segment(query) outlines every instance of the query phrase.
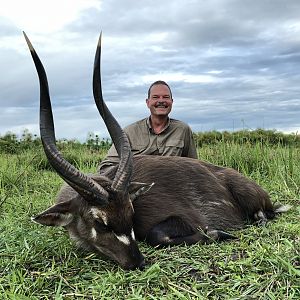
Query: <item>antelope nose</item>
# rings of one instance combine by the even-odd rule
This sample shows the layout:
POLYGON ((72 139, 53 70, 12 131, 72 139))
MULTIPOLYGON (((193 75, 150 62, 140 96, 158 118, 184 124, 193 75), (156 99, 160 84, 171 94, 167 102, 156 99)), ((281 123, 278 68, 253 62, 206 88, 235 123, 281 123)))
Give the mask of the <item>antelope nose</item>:
POLYGON ((144 257, 143 258, 138 267, 138 269, 143 270, 144 270, 144 269, 146 265, 146 263, 144 257))
POLYGON ((146 264, 145 261, 144 257, 141 253, 138 258, 138 260, 122 267, 127 270, 133 270, 138 269, 143 270, 146 264))

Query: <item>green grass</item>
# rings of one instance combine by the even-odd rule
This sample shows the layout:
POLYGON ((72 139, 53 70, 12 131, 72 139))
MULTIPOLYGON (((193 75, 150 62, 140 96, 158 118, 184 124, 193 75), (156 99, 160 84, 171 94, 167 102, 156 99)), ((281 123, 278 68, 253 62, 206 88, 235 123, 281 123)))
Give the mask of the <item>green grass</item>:
MULTIPOLYGON (((235 234, 240 238, 235 241, 205 245, 179 246, 162 249, 155 249, 141 242, 140 247, 147 260, 146 270, 124 271, 111 261, 77 249, 62 229, 45 227, 32 223, 30 217, 51 205, 62 182, 58 175, 51 170, 41 149, 35 148, 16 154, 1 154, 0 165, 0 299, 300 299, 300 205, 299 201, 300 173, 300 149, 292 146, 270 146, 259 143, 252 145, 247 143, 239 144, 232 142, 219 142, 211 146, 206 145, 199 149, 199 155, 202 159, 221 165, 233 167, 255 180, 271 194, 273 200, 294 206, 291 210, 263 227, 249 226, 235 234)), ((104 157, 106 151, 97 151, 82 147, 75 147, 66 144, 62 149, 65 156, 84 172, 95 172, 99 161, 104 157)))

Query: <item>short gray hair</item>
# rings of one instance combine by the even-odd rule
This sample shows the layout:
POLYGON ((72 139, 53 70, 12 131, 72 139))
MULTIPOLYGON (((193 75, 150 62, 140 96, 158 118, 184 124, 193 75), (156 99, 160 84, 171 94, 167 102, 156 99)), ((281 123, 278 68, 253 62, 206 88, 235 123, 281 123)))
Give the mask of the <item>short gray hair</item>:
POLYGON ((171 100, 172 98, 172 92, 170 87, 165 81, 160 80, 153 82, 150 86, 148 90, 148 100, 150 97, 151 88, 156 85, 163 85, 167 86, 170 92, 171 100))

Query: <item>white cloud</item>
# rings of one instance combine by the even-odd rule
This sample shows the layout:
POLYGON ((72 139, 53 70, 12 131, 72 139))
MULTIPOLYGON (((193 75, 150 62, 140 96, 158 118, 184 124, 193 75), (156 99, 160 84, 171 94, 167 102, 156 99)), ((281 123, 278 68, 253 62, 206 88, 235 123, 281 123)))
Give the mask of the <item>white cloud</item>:
POLYGON ((190 124, 193 130, 220 130, 237 128, 243 118, 253 129, 265 124, 267 128, 275 128, 279 130, 293 130, 299 128, 300 102, 300 62, 299 17, 300 1, 237 0, 227 1, 203 1, 187 0, 184 6, 180 0, 147 0, 143 1, 125 0, 98 0, 8 1, 0 0, 0 72, 0 135, 10 130, 36 129, 38 125, 38 112, 39 90, 37 76, 21 31, 26 31, 46 68, 55 116, 58 137, 79 137, 84 139, 89 131, 105 133, 93 102, 92 91, 92 76, 93 60, 99 31, 103 29, 102 76, 103 93, 108 105, 119 122, 124 126, 149 114, 144 102, 149 84, 160 79, 170 82, 175 100, 172 116, 190 124))
POLYGON ((62 29, 65 25, 70 23, 76 19, 81 11, 90 8, 100 9, 101 5, 101 2, 96 0, 53 0, 49 1, 33 0, 19 1, 21 0, 9 0, 11 1, 1 0, 0 5, 1 6, 0 17, 4 17, 12 22, 16 27, 33 32, 41 32, 45 34, 62 29))
POLYGON ((211 75, 199 74, 185 74, 180 72, 176 73, 159 72, 161 73, 157 73, 149 75, 145 75, 141 77, 141 81, 144 83, 151 83, 155 81, 159 78, 167 82, 176 82, 195 83, 215 83, 220 81, 220 79, 216 77, 211 75))

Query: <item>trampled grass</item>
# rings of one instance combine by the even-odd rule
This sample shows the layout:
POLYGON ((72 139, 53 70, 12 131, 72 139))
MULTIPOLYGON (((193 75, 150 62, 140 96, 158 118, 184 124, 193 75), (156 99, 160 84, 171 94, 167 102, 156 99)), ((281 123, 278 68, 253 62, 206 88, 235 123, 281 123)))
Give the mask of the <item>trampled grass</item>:
MULTIPOLYGON (((51 205, 62 182, 58 175, 49 167, 41 149, 30 149, 23 153, 15 154, 1 154, 0 163, 0 299, 300 299, 300 191, 300 149, 292 146, 268 146, 258 143, 254 145, 246 144, 240 145, 229 142, 221 143, 211 146, 205 146, 199 149, 199 156, 203 159, 217 164, 235 168, 255 180, 270 193, 274 201, 293 205, 292 209, 264 227, 250 226, 236 233, 239 239, 234 241, 204 245, 179 246, 162 249, 155 249, 141 242, 140 247, 147 260, 147 266, 144 270, 125 271, 109 260, 77 249, 62 229, 45 227, 32 223, 30 217, 51 205)), ((105 153, 82 148, 70 148, 66 145, 62 150, 66 157, 79 168, 85 172, 96 172, 97 165, 105 153)))

